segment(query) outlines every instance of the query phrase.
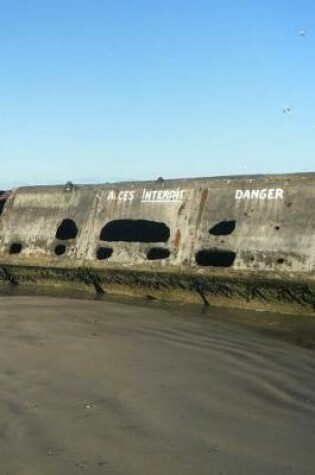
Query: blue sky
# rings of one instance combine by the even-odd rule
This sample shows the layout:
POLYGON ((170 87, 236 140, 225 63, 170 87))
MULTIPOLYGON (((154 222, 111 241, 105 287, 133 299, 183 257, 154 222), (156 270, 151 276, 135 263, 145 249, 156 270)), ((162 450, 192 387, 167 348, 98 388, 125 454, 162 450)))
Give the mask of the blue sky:
POLYGON ((244 174, 315 171, 315 0, 221 0, 16 0, 1 3, 0 26, 0 189, 23 184, 78 182, 93 183, 120 180, 244 174), (293 110, 289 113, 282 113, 287 105, 293 110), (301 29, 306 30, 306 36, 299 35, 301 29))

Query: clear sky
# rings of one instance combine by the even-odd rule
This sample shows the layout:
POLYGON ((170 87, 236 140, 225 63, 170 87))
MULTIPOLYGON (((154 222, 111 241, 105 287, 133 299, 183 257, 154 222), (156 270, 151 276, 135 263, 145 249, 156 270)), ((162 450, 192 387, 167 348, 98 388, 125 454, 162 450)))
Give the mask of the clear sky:
POLYGON ((315 0, 2 0, 0 15, 0 189, 23 184, 62 183, 70 180, 76 183, 91 183, 117 180, 166 178, 264 173, 315 171, 315 0))

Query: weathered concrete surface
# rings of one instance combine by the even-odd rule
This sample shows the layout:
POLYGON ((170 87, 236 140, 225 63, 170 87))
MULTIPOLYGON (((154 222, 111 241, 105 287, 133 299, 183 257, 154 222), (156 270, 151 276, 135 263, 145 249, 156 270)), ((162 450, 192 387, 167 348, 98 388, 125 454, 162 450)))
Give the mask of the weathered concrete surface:
POLYGON ((297 305, 313 311, 315 307, 315 223, 314 216, 315 194, 315 173, 303 174, 171 180, 109 184, 96 186, 80 185, 31 187, 15 189, 6 199, 0 218, 0 279, 15 282, 67 282, 73 285, 88 285, 99 291, 125 292, 161 298, 175 298, 191 301, 197 299, 215 303, 232 303, 241 305, 286 303, 293 308, 297 305), (63 225, 63 220, 71 220, 75 230, 63 225))

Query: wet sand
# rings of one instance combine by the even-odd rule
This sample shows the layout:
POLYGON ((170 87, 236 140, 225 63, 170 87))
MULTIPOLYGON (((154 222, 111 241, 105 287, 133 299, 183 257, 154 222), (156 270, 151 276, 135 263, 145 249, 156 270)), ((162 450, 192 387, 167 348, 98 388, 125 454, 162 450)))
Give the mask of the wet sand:
POLYGON ((315 352, 271 337, 255 328, 230 320, 237 311, 211 308, 203 314, 186 307, 160 306, 152 304, 133 304, 64 298, 15 296, 0 296, 0 475, 108 474, 119 475, 283 475, 287 474, 313 475, 315 464, 315 352))

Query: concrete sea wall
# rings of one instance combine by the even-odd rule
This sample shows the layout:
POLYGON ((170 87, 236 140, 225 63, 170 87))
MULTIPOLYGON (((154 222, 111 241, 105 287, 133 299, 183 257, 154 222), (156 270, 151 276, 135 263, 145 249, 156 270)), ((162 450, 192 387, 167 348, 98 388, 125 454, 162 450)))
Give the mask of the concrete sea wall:
POLYGON ((117 292, 148 296, 152 298, 169 298, 184 301, 266 307, 282 305, 295 310, 299 307, 313 312, 315 307, 315 173, 301 174, 167 180, 161 178, 154 182, 134 182, 97 185, 78 185, 69 183, 59 186, 22 187, 0 195, 0 279, 15 284, 44 283, 91 287, 98 292, 117 292))

